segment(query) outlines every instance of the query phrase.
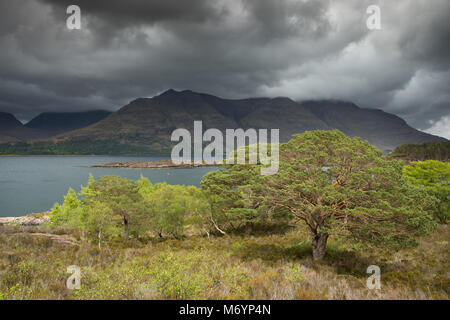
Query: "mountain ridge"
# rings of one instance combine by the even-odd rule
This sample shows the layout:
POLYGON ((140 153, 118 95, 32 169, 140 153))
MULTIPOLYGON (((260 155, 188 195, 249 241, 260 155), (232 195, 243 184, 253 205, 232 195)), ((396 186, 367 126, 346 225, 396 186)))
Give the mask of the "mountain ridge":
POLYGON ((64 145, 63 152, 108 153, 114 152, 127 153, 168 154, 174 144, 170 142, 171 133, 178 128, 185 128, 192 132, 194 120, 203 120, 203 129, 216 128, 220 130, 241 128, 270 129, 280 129, 280 142, 287 142, 293 134, 301 133, 308 130, 327 130, 338 129, 350 136, 358 136, 368 141, 382 150, 392 150, 398 145, 448 140, 419 131, 409 126, 402 118, 379 109, 370 109, 362 108, 351 102, 336 100, 315 100, 295 101, 287 97, 261 98, 227 99, 204 93, 198 93, 191 90, 178 91, 171 89, 150 98, 136 98, 115 112, 107 115, 102 119, 85 127, 66 132, 47 138, 39 138, 32 141, 38 153, 39 149, 36 143, 43 143, 47 149, 52 149, 58 153, 59 148, 52 145, 64 145))
POLYGON ((102 139, 106 137, 114 137, 125 141, 130 137, 136 137, 156 139, 158 144, 170 144, 170 133, 177 128, 185 128, 192 131, 194 120, 202 120, 204 128, 216 128, 220 130, 240 128, 246 129, 251 128, 280 128, 280 140, 284 142, 289 140, 293 133, 301 133, 307 130, 325 130, 338 129, 350 136, 358 136, 367 140, 381 149, 393 149, 397 146, 408 143, 420 143, 432 141, 446 141, 446 139, 421 132, 409 126, 402 118, 379 109, 370 109, 362 108, 351 102, 335 100, 312 100, 297 102, 287 97, 263 98, 227 99, 204 93, 199 93, 189 90, 178 91, 171 89, 151 98, 137 98, 104 119, 88 127, 58 136, 57 139, 61 139, 86 137, 90 136, 96 139, 102 139))
POLYGON ((13 114, 5 112, 0 112, 0 143, 6 143, 29 139, 31 137, 40 136, 37 131, 25 127, 13 114))
POLYGON ((29 121, 25 124, 19 121, 13 114, 5 112, 0 112, 0 143, 16 142, 50 138, 58 134, 64 133, 73 130, 82 128, 99 121, 111 113, 111 112, 103 110, 93 110, 95 111, 79 112, 47 112, 41 113, 29 121))
POLYGON ((52 135, 57 135, 57 134, 74 130, 83 128, 99 121, 103 119, 111 113, 110 111, 102 110, 91 110, 93 111, 77 112, 44 112, 35 117, 25 124, 25 127, 34 129, 43 130, 52 135))

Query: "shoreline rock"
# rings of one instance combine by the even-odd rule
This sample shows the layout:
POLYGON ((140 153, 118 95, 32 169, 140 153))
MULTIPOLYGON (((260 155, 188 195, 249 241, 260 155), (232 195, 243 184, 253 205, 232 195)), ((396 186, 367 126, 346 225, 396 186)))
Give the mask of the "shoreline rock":
POLYGON ((112 162, 99 165, 88 166, 88 168, 116 168, 139 169, 164 169, 187 168, 192 168, 213 167, 217 167, 217 164, 209 164, 205 163, 197 164, 191 163, 193 164, 175 164, 170 160, 160 160, 158 161, 126 161, 112 162))
POLYGON ((15 217, 0 217, 0 226, 18 224, 16 225, 27 226, 38 226, 45 223, 50 222, 49 214, 45 213, 43 214, 30 214, 25 216, 15 217))

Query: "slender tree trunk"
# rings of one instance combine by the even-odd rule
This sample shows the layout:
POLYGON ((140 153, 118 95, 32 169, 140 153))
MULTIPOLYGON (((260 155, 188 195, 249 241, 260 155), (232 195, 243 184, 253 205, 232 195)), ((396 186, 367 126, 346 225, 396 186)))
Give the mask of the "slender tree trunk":
POLYGON ((125 227, 124 234, 126 239, 128 240, 129 238, 129 228, 128 221, 125 217, 124 219, 124 229, 125 227))
POLYGON ((314 234, 312 239, 312 243, 313 259, 316 260, 321 260, 324 258, 326 250, 326 245, 329 234, 325 232, 321 232, 321 233, 314 234))
POLYGON ((98 237, 98 248, 101 249, 102 232, 102 231, 101 227, 99 230, 98 237))
POLYGON ((212 215, 212 211, 210 208, 210 218, 213 224, 216 229, 217 230, 222 234, 227 234, 222 230, 220 229, 214 220, 212 215))
POLYGON ((253 232, 253 223, 251 222, 247 222, 245 226, 245 233, 250 234, 253 232))

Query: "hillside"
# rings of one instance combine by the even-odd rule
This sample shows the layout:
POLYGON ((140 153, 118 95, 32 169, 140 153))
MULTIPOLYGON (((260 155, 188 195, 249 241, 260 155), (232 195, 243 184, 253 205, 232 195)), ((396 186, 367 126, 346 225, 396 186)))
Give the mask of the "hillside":
POLYGON ((15 116, 9 113, 1 112, 0 113, 0 130, 5 130, 17 128, 22 126, 22 123, 14 117, 15 116))
POLYGON ((156 144, 168 146, 171 133, 175 128, 186 128, 191 130, 194 120, 203 120, 204 128, 217 128, 221 130, 228 128, 280 128, 280 140, 285 142, 294 134, 303 132, 307 130, 330 129, 338 129, 350 136, 359 136, 367 140, 381 149, 393 149, 397 146, 408 143, 421 143, 429 141, 444 141, 445 139, 421 132, 411 127, 402 119, 394 115, 386 113, 380 110, 359 108, 356 104, 339 101, 310 101, 299 103, 285 97, 271 98, 258 98, 235 100, 223 99, 211 95, 196 93, 188 90, 179 92, 173 90, 169 90, 164 93, 153 98, 143 98, 137 99, 103 120, 89 127, 66 134, 58 138, 63 139, 71 138, 77 140, 90 137, 96 139, 102 139, 113 138, 133 143, 138 138, 143 139, 147 138, 156 140, 156 144))
POLYGON ((153 98, 140 98, 133 101, 105 119, 89 127, 58 136, 59 141, 69 138, 74 140, 87 139, 103 140, 112 138, 133 144, 138 140, 151 139, 155 147, 169 145, 171 133, 177 128, 193 129, 194 120, 202 120, 204 128, 216 128, 223 131, 228 128, 280 128, 280 137, 282 141, 287 141, 292 134, 315 129, 329 129, 325 123, 316 117, 306 108, 287 98, 258 98, 238 100, 231 100, 223 99, 210 95, 196 93, 188 90, 180 92, 169 90, 164 93, 153 98))
POLYGON ((13 115, 9 113, 0 112, 0 143, 18 143, 38 139, 44 139, 73 130, 83 128, 101 120, 111 113, 107 111, 99 110, 98 111, 94 111, 74 113, 43 113, 34 118, 25 125, 24 125, 13 115))
POLYGON ((15 142, 20 141, 17 138, 5 135, 0 135, 0 144, 7 143, 15 142))
POLYGON ((390 157, 400 159, 407 161, 422 161, 427 160, 450 161, 450 140, 445 142, 433 142, 421 144, 409 144, 400 146, 396 148, 390 157))
POLYGON ((97 111, 79 112, 70 112, 62 113, 53 112, 41 113, 26 124, 25 127, 39 130, 47 132, 50 135, 54 135, 69 131, 86 127, 99 121, 108 116, 111 112, 103 110, 95 110, 97 111))
POLYGON ((337 101, 307 101, 301 103, 333 129, 338 129, 350 137, 358 136, 368 140, 372 144, 383 150, 392 150, 399 145, 415 143, 413 144, 419 144, 431 141, 446 141, 446 139, 434 136, 417 130, 411 127, 402 119, 396 115, 390 114, 378 109, 367 109, 361 108, 352 103, 337 101))
POLYGON ((34 137, 42 137, 37 130, 25 127, 15 116, 9 113, 0 112, 0 143, 13 142, 23 140, 27 140, 34 137))
MULTIPOLYGON (((203 129, 216 128, 222 131, 235 128, 275 128, 280 129, 280 142, 287 142, 293 134, 301 133, 307 130, 325 130, 338 129, 350 136, 359 136, 383 150, 391 150, 400 145, 412 143, 421 143, 435 141, 446 141, 445 139, 421 132, 409 126, 403 119, 380 110, 361 108, 352 103, 332 100, 296 102, 286 97, 268 98, 254 98, 234 100, 221 98, 211 95, 193 92, 189 90, 177 91, 171 89, 153 98, 139 98, 99 121, 86 127, 67 132, 48 139, 28 144, 3 145, 0 149, 0 153, 12 153, 39 154, 44 152, 48 154, 110 154, 114 153, 157 154, 169 154, 171 149, 170 135, 177 128, 193 129, 194 120, 203 120, 203 129)), ((50 125, 59 130, 62 116, 50 115, 46 114, 38 117, 26 125, 31 128, 42 128, 44 122, 48 129, 50 125)))

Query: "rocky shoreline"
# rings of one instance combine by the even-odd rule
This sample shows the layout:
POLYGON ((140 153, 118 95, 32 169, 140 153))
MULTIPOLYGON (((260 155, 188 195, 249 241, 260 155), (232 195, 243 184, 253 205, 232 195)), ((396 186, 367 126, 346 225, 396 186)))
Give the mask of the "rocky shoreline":
POLYGON ((112 162, 99 165, 87 166, 90 168, 117 168, 140 169, 163 169, 186 168, 192 168, 213 167, 218 165, 216 164, 208 164, 204 162, 200 164, 190 163, 192 164, 175 164, 170 160, 160 160, 158 161, 128 161, 112 162))
POLYGON ((29 226, 38 226, 45 223, 50 222, 49 214, 45 213, 43 214, 32 214, 24 216, 18 217, 0 217, 0 226, 12 225, 29 226))

